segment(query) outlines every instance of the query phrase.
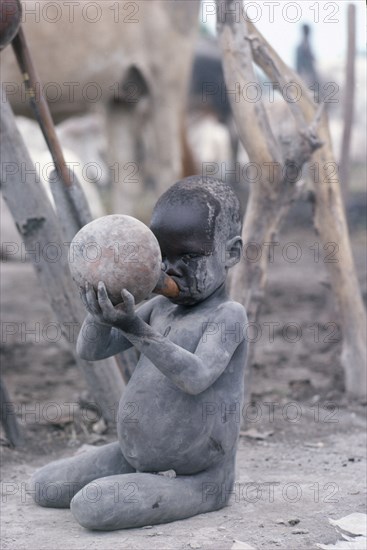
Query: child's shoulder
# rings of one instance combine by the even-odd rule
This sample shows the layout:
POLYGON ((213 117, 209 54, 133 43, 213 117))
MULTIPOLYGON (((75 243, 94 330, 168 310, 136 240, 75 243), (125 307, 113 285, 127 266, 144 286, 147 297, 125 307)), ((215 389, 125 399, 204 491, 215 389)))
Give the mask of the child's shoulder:
POLYGON ((238 302, 228 299, 227 299, 213 305, 206 310, 206 315, 209 320, 218 323, 222 322, 231 323, 239 323, 244 326, 248 321, 246 311, 242 304, 238 302))
POLYGON ((229 299, 224 301, 217 306, 217 310, 218 314, 225 316, 229 316, 236 321, 242 321, 247 322, 247 316, 246 311, 243 305, 238 302, 229 299))

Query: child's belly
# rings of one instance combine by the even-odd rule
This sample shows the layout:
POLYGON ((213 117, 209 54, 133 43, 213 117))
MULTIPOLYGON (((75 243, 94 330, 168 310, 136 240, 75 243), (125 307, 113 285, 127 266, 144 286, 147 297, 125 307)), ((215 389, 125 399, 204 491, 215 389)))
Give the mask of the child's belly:
POLYGON ((215 414, 207 414, 207 410, 218 410, 218 406, 215 402, 215 392, 212 387, 196 396, 187 394, 180 390, 149 361, 143 357, 140 361, 120 401, 117 428, 122 452, 130 464, 139 471, 162 471, 173 469, 179 474, 192 474, 203 470, 221 460, 234 444, 237 438, 238 426, 221 426, 220 416, 215 414))

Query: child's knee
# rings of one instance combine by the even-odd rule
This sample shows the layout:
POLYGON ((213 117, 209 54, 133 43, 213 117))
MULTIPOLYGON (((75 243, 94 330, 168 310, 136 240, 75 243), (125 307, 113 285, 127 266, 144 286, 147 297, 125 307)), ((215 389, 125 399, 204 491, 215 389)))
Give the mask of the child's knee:
POLYGON ((58 480, 57 470, 52 468, 48 465, 35 472, 31 478, 29 485, 29 492, 32 496, 36 504, 44 507, 63 508, 67 508, 70 506, 70 502, 73 496, 80 488, 79 483, 77 487, 70 482, 58 480))
POLYGON ((100 530, 107 531, 141 526, 152 522, 145 522, 146 512, 145 499, 141 499, 139 495, 133 495, 131 491, 137 484, 136 480, 138 476, 143 474, 125 474, 127 475, 113 476, 98 479, 84 486, 73 498, 70 505, 71 512, 80 525, 91 530, 100 530))
POLYGON ((111 524, 111 511, 104 501, 104 498, 100 499, 96 502, 94 498, 91 499, 88 495, 89 486, 87 485, 74 496, 70 504, 70 508, 73 515, 80 525, 87 529, 94 530, 110 530, 114 528, 111 524))

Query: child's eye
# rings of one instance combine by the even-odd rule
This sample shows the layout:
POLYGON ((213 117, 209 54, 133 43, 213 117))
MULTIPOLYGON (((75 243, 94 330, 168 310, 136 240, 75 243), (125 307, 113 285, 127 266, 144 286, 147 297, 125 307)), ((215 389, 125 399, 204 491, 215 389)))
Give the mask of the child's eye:
POLYGON ((199 254, 192 253, 189 253, 182 255, 182 259, 185 260, 189 260, 197 258, 201 257, 200 256, 199 254))

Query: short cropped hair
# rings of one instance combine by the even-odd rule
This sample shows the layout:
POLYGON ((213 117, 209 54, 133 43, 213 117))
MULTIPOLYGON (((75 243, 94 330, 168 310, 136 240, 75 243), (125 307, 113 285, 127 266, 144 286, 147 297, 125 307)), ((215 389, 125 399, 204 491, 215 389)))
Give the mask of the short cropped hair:
POLYGON ((153 220, 155 211, 166 205, 178 206, 183 205, 197 205, 205 207, 208 212, 209 227, 215 230, 215 236, 224 241, 230 238, 241 234, 242 222, 239 202, 232 188, 226 183, 220 180, 210 177, 204 177, 197 175, 185 178, 172 185, 158 200, 153 211, 153 220))

